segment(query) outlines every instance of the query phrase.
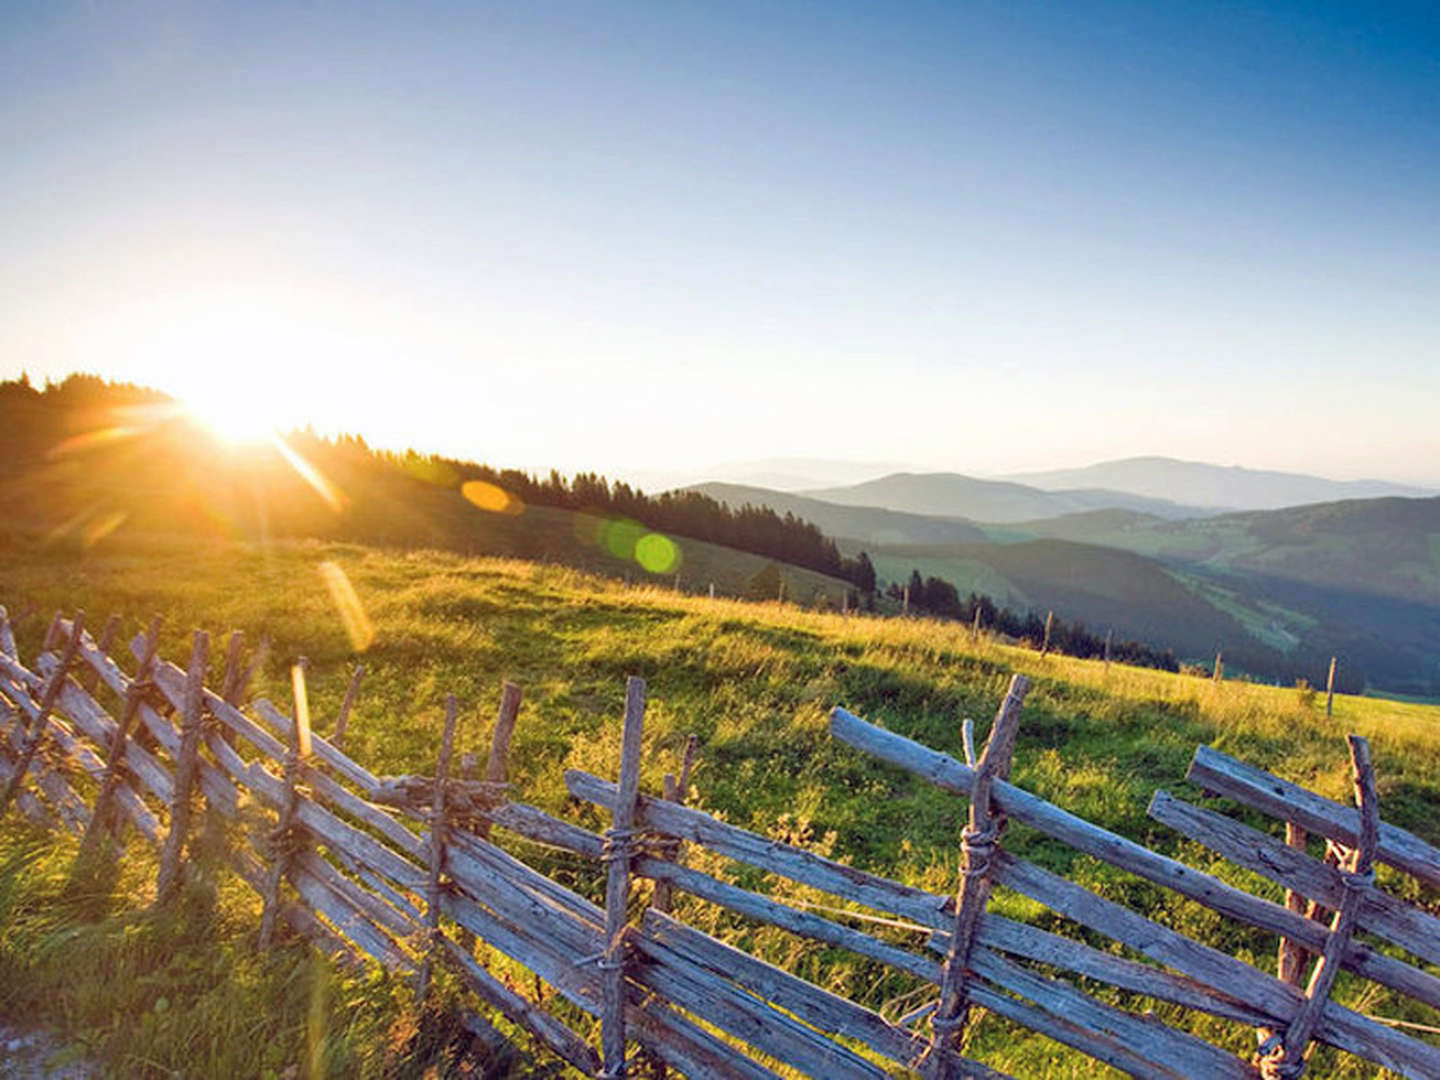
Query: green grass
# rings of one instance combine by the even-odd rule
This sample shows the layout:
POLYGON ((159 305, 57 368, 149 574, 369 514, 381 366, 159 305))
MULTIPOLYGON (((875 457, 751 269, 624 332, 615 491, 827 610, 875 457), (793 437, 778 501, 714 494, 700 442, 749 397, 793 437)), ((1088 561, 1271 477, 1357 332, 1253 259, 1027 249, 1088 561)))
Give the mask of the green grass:
MULTIPOLYGON (((349 731, 354 756, 379 773, 428 771, 433 765, 446 693, 465 702, 456 752, 483 749, 503 678, 518 680, 526 691, 511 755, 518 797, 597 828, 602 819, 567 799, 561 773, 570 766, 614 776, 626 674, 642 675, 650 684, 642 785, 656 791, 691 731, 702 741, 693 802, 751 830, 805 841, 851 864, 944 892, 953 889, 963 802, 831 740, 825 715, 836 703, 932 746, 956 752, 961 718, 975 717, 982 735, 1013 671, 1034 678, 1015 755, 1015 781, 1075 813, 1275 899, 1279 890, 1225 864, 1145 818, 1145 805, 1157 786, 1194 797, 1182 778, 1194 746, 1204 742, 1340 799, 1348 795, 1345 731, 1372 737, 1386 819, 1440 843, 1440 709, 1401 702, 1340 696, 1333 722, 1293 690, 1185 677, 969 642, 965 627, 922 620, 883 620, 685 595, 540 564, 439 553, 397 554, 338 544, 212 545, 158 542, 111 549, 10 548, 0 564, 0 599, 14 614, 32 603, 38 613, 21 628, 22 652, 31 655, 53 609, 86 607, 91 626, 119 611, 133 633, 153 610, 166 616, 165 655, 183 663, 191 627, 271 635, 276 645, 257 691, 280 698, 290 658, 307 655, 317 730, 328 730, 355 655, 317 568, 325 560, 343 567, 376 627, 364 690, 349 731)), ((66 901, 67 848, 6 823, 0 886, 0 1011, 36 1016, 123 1075, 249 1075, 296 1066, 301 1076, 405 1069, 386 1054, 414 1024, 402 992, 322 974, 299 946, 262 958, 249 954, 257 918, 255 902, 221 873, 212 898, 193 903, 195 923, 157 921, 135 911, 149 887, 143 858, 126 863, 127 883, 85 903, 66 901), (162 995, 177 1015, 206 1019, 209 1034, 160 1026, 142 1041, 136 1031, 162 995), (313 1029, 326 1031, 325 1052, 311 1074, 313 1029), (317 993, 324 1023, 305 1020, 317 993), (264 1027, 266 1044, 258 1046, 246 1023, 264 1027)), ((1276 942, 1016 827, 1006 843, 1021 854, 1269 970, 1276 942)), ((682 901, 686 919, 890 1015, 922 999, 913 983, 875 965, 682 901)), ((970 1051, 1019 1078, 1106 1075, 1078 1056, 987 1016, 970 1051)), ((1374 1014, 1435 1023, 1435 1015, 1343 977, 1337 996, 1374 1014)), ((595 895, 599 881, 591 868, 525 851, 574 886, 595 895)), ((1375 1070, 1321 1051, 1309 1075, 1369 1078, 1375 1070)), ((998 892, 997 909, 1074 933, 1015 895, 998 892)), ((1253 1049, 1250 1035, 1198 1020, 1194 1029, 1243 1053, 1253 1049)), ((829 904, 834 899, 784 885, 787 897, 829 904)), ((724 861, 692 851, 696 863, 719 868, 724 861)), ((414 1075, 454 1048, 444 1043, 414 1075)))

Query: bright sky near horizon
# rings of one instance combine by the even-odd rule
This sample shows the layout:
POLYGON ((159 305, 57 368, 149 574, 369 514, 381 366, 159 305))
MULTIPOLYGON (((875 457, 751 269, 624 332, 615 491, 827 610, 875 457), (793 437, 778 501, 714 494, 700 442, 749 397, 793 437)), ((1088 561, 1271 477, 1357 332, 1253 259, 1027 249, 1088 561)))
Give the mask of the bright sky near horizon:
POLYGON ((1440 6, 1363 3, 752 3, 294 4, 91 1, 0 6, 0 375, 46 378, 79 369, 156 386, 204 404, 504 464, 609 470, 788 456, 892 460, 972 473, 1072 466, 1135 453, 1440 484, 1440 6))

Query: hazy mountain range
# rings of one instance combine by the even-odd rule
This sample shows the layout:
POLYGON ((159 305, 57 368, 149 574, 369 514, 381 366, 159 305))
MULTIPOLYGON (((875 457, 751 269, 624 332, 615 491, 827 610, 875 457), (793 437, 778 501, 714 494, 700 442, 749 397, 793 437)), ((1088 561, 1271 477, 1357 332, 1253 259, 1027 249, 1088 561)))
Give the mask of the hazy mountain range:
POLYGON ((1006 481, 984 480, 953 473, 897 473, 860 484, 807 491, 802 494, 827 502, 901 511, 909 513, 962 518, 977 522, 1013 522, 1096 509, 1123 508, 1166 518, 1186 518, 1213 512, 1205 508, 1181 504, 1168 499, 1131 494, 1125 491, 1081 488, 1046 492, 1035 487, 1006 481))
POLYGON ((1049 491, 1077 488, 1104 488, 1159 499, 1176 499, 1195 506, 1241 510, 1264 510, 1324 502, 1392 496, 1423 497, 1438 495, 1440 491, 1379 480, 1338 481, 1304 474, 1231 467, 1152 456, 1109 461, 1082 468, 1011 474, 1004 479, 1049 491))

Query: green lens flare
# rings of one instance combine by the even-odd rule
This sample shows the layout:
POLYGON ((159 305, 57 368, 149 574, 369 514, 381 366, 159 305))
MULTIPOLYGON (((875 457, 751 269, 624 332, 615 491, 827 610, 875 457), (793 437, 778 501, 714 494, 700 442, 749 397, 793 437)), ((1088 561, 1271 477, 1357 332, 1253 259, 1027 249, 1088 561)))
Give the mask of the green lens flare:
POLYGON ((681 554, 678 545, 667 537, 658 533, 648 533, 635 542, 635 560, 646 570, 653 573, 667 573, 672 571, 678 566, 681 554))

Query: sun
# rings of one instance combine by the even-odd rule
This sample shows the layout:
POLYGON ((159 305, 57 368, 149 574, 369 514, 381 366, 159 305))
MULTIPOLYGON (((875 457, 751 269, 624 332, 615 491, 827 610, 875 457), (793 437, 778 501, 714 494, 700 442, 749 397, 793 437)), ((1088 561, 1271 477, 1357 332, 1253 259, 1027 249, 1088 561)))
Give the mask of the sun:
POLYGON ((227 387, 213 392, 187 394, 182 400, 186 413, 223 442, 233 446, 247 446, 274 442, 280 426, 273 411, 261 395, 248 393, 244 388, 227 387))

